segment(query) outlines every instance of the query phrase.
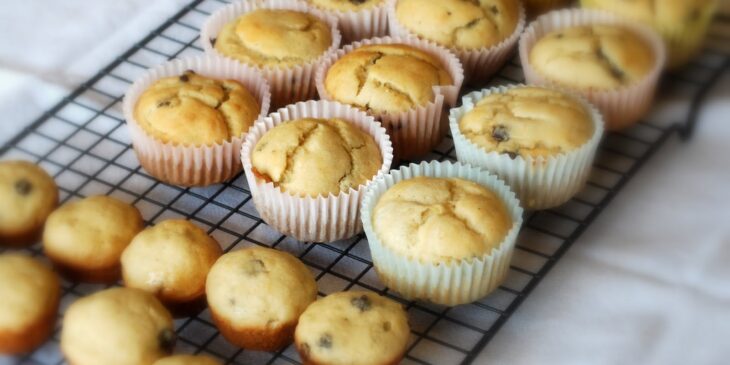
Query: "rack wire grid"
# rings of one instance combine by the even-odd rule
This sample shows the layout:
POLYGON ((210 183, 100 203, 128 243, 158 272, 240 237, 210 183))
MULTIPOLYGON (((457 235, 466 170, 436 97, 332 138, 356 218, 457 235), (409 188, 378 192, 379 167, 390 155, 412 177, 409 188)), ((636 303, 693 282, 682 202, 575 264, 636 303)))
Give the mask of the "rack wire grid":
MULTIPOLYGON (((404 363, 427 364, 470 364, 566 251, 648 159, 676 132, 685 137, 690 136, 703 100, 715 81, 727 71, 730 57, 730 15, 719 15, 711 28, 708 42, 701 56, 681 72, 668 75, 663 81, 656 110, 648 119, 625 131, 608 134, 602 144, 586 189, 568 203, 555 209, 528 213, 520 235, 508 279, 495 292, 475 303, 448 308, 427 303, 407 301, 387 289, 379 282, 373 268, 366 239, 363 235, 330 244, 303 244, 280 234, 264 223, 254 207, 246 181, 242 174, 226 183, 203 188, 181 188, 160 183, 141 169, 131 147, 121 110, 121 103, 125 90, 145 70, 169 59, 202 53, 198 41, 199 28, 209 14, 227 2, 220 0, 195 0, 105 67, 0 149, 1 159, 19 158, 36 162, 53 175, 60 189, 62 202, 97 194, 111 195, 133 204, 141 211, 149 224, 172 218, 186 218, 205 228, 228 251, 252 245, 275 247, 300 257, 315 273, 321 295, 349 289, 371 290, 403 303, 408 312, 412 333, 404 363)), ((218 333, 206 310, 193 317, 176 320, 179 353, 204 353, 219 359, 226 364, 265 364, 300 363, 293 345, 275 353, 246 351, 230 344, 218 333)), ((51 340, 34 352, 21 357, 0 358, 0 363, 21 364, 63 364, 64 360, 59 350, 60 318, 51 340)), ((61 314, 77 298, 102 289, 106 286, 62 281, 61 314)), ((490 85, 523 82, 522 72, 517 60, 512 60, 491 80, 490 85)), ((449 136, 426 159, 455 160, 453 144, 449 136)), ((40 243, 25 250, 44 260, 40 243)))

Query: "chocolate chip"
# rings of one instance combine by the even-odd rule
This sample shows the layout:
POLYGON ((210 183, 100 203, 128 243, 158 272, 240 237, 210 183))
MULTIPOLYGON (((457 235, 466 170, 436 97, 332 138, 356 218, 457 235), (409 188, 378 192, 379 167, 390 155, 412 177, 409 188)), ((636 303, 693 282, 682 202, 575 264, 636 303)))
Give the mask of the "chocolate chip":
POLYGON ((561 39, 565 36, 564 35, 563 33, 557 33, 555 36, 556 38, 561 39))
POLYGON ((496 5, 492 5, 490 8, 491 12, 495 15, 498 15, 499 14, 499 10, 497 6, 496 5))
POLYGON ((506 151, 508 152, 505 152, 510 158, 511 159, 513 160, 517 158, 518 154, 518 153, 510 151, 506 151))
POLYGON ((324 333, 320 338, 318 342, 318 346, 322 348, 328 349, 332 347, 332 336, 328 333, 324 333))
POLYGON ((172 329, 166 328, 159 333, 158 338, 158 343, 160 348, 166 353, 172 353, 173 349, 174 349, 177 337, 176 333, 172 329))
POLYGON ((369 310, 371 308, 372 304, 370 300, 367 296, 368 295, 363 295, 351 299, 351 304, 362 312, 369 310))
POLYGON ((263 261, 259 259, 254 258, 251 259, 245 264, 244 269, 247 275, 254 276, 267 272, 265 265, 263 261))
POLYGON ((212 46, 215 46, 217 39, 218 38, 211 38, 209 39, 212 46))
POLYGON ((509 134, 506 127, 502 125, 498 125, 493 128, 492 135, 491 133, 492 138, 498 142, 503 142, 509 140, 509 134))
POLYGON ((14 186, 15 190, 19 195, 23 195, 23 196, 27 195, 32 191, 33 187, 33 186, 28 180, 24 179, 19 179, 21 180, 16 181, 14 186))
POLYGON ((164 100, 160 102, 157 105, 158 108, 165 107, 167 107, 171 105, 171 101, 169 100, 164 100))
POLYGON ((690 22, 695 22, 699 20, 701 16, 701 12, 699 8, 695 8, 688 14, 687 19, 687 21, 690 22))
POLYGON ((188 82, 189 80, 189 76, 186 74, 184 74, 180 76, 179 79, 182 82, 188 82))
POLYGON ((451 16, 452 14, 452 12, 451 11, 447 11, 447 16, 451 16))
POLYGON ((231 297, 228 301, 229 301, 229 305, 234 306, 236 305, 236 301, 235 298, 231 297))
POLYGON ((368 0, 349 0, 349 2, 355 5, 359 5, 364 3, 368 0))
POLYGON ((391 323, 387 321, 383 323, 383 330, 386 332, 390 331, 391 327, 391 323))

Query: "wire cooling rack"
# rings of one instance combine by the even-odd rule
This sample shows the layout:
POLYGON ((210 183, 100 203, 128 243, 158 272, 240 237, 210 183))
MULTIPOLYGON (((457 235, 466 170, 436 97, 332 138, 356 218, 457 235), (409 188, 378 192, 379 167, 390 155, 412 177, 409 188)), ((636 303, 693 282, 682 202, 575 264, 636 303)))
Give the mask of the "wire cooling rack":
MULTIPOLYGON (((148 68, 170 59, 203 52, 198 43, 199 28, 207 16, 225 3, 220 0, 195 0, 49 110, 0 150, 1 159, 20 158, 36 162, 53 175, 60 189, 63 202, 97 194, 107 194, 135 204, 149 224, 172 218, 186 218, 205 228, 228 251, 252 245, 270 246, 293 253, 302 259, 316 274, 321 295, 348 289, 372 290, 400 301, 408 310, 412 332, 405 363, 428 364, 467 364, 472 362, 482 349, 580 235, 649 158, 676 132, 685 137, 690 136, 702 101, 713 84, 727 70, 730 57, 730 16, 719 16, 710 33, 708 44, 702 56, 680 73, 668 75, 664 80, 655 113, 632 129, 607 135, 600 149, 593 172, 584 191, 565 205, 555 209, 528 214, 519 238, 510 273, 505 283, 491 295, 475 303, 450 308, 407 301, 382 286, 373 269, 366 238, 362 235, 330 244, 303 244, 278 233, 264 223, 255 210, 245 178, 241 175, 226 183, 204 188, 181 188, 160 183, 141 169, 131 147, 121 110, 123 94, 132 81, 148 68)), ((215 328, 207 310, 194 317, 177 320, 176 327, 179 337, 176 353, 206 353, 228 364, 265 364, 300 363, 293 345, 277 353, 246 351, 227 343, 215 328)), ((35 352, 19 358, 0 358, 0 363, 19 364, 64 364, 59 348, 60 320, 53 337, 35 352)), ((75 299, 105 287, 64 281, 60 316, 75 299)), ((523 75, 516 59, 503 68, 490 85, 523 82, 523 75)), ((452 140, 448 137, 427 159, 456 160, 452 140)), ((26 250, 43 259, 40 243, 26 250)))

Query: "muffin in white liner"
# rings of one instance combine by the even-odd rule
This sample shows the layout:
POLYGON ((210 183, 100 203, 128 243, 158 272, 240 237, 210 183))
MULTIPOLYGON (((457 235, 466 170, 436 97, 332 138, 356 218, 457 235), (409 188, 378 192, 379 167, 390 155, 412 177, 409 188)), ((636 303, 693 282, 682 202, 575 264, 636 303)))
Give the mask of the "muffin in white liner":
POLYGON ((203 186, 227 181, 241 170, 239 151, 243 140, 243 134, 222 143, 209 145, 193 146, 164 142, 145 132, 135 119, 134 114, 135 105, 145 90, 158 80, 167 77, 182 75, 186 70, 191 70, 200 75, 217 79, 229 79, 241 83, 256 99, 261 109, 257 121, 268 114, 271 97, 269 84, 256 68, 248 67, 237 62, 212 55, 194 57, 172 60, 149 70, 135 81, 126 92, 123 102, 123 112, 129 128, 134 150, 142 166, 149 174, 166 183, 184 186, 203 186))
POLYGON ((439 304, 452 306, 472 302, 487 295, 501 284, 507 275, 518 232, 523 222, 523 211, 516 196, 502 180, 481 168, 459 163, 430 161, 404 166, 381 177, 369 185, 362 203, 361 214, 364 230, 369 242, 373 263, 380 279, 386 286, 407 298, 425 300, 439 304), (381 242, 373 227, 373 211, 379 200, 387 190, 398 182, 420 176, 446 178, 459 178, 472 181, 487 188, 496 194, 505 205, 512 221, 512 226, 501 242, 494 249, 480 257, 468 259, 454 259, 442 262, 425 262, 413 257, 408 257, 397 252, 381 242))
MULTIPOLYGON (((519 8, 519 16, 517 24, 512 34, 500 42, 494 45, 477 49, 464 49, 453 47, 446 47, 459 58, 462 64, 466 82, 468 84, 479 84, 485 82, 505 64, 512 55, 512 53, 522 33, 526 23, 526 13, 524 7, 520 1, 519 8)), ((423 38, 415 34, 399 23, 396 14, 396 7, 398 0, 386 0, 388 3, 387 7, 389 28, 389 34, 392 36, 423 38)))
POLYGON ((373 7, 355 11, 351 10, 342 11, 321 7, 309 1, 313 6, 337 17, 340 30, 342 34, 342 43, 345 44, 356 41, 369 38, 386 36, 388 32, 387 9, 385 0, 373 7))
POLYGON ((502 93, 515 88, 526 87, 522 84, 517 85, 501 86, 470 93, 462 97, 462 106, 450 110, 449 124, 458 161, 485 168, 500 177, 515 191, 525 209, 533 210, 546 209, 565 203, 582 189, 590 173, 595 154, 604 132, 603 118, 598 110, 582 98, 566 92, 583 106, 589 114, 593 128, 593 134, 583 145, 576 149, 546 157, 541 156, 537 157, 517 155, 513 156, 495 151, 488 151, 468 139, 460 130, 459 123, 464 115, 471 111, 479 101, 491 94, 502 93))
POLYGON ((660 36, 649 27, 628 19, 622 18, 605 11, 578 9, 565 9, 544 14, 528 25, 519 41, 519 55, 527 84, 546 85, 571 91, 584 97, 599 109, 603 115, 607 130, 616 130, 625 128, 634 124, 648 112, 652 106, 656 88, 666 61, 666 52, 664 44, 660 36), (614 90, 597 90, 576 88, 554 82, 540 74, 530 63, 530 52, 539 39, 552 31, 584 25, 611 25, 620 26, 628 29, 639 36, 649 44, 655 57, 655 64, 652 70, 639 82, 614 90))
MULTIPOLYGON (((284 9, 307 13, 319 18, 330 26, 332 37, 332 44, 320 57, 307 63, 290 67, 279 66, 275 67, 258 67, 271 86, 272 100, 272 105, 276 107, 282 107, 294 102, 314 99, 316 95, 314 76, 317 66, 328 55, 340 46, 341 34, 338 28, 338 21, 336 17, 327 14, 299 0, 263 0, 261 1, 240 1, 232 3, 220 9, 211 15, 204 24, 201 29, 200 41, 205 53, 213 53, 226 58, 232 58, 217 51, 214 47, 214 42, 222 28, 227 24, 242 15, 258 9, 284 9)), ((250 67, 257 67, 255 64, 250 67)))
POLYGON ((340 103, 324 100, 301 102, 282 108, 259 121, 250 129, 241 150, 241 158, 244 170, 255 205, 263 220, 283 234, 290 235, 298 240, 308 242, 330 242, 351 237, 362 232, 359 206, 366 186, 379 176, 387 172, 393 160, 392 146, 387 132, 375 119, 359 109, 340 103), (303 196, 295 195, 284 191, 279 187, 256 176, 253 170, 252 153, 257 143, 266 132, 283 123, 302 118, 339 118, 356 125, 359 129, 372 137, 379 148, 382 159, 382 164, 376 175, 367 183, 335 195, 303 196))
POLYGON ((453 84, 449 85, 438 85, 433 87, 435 98, 426 104, 417 106, 409 110, 398 113, 375 112, 368 109, 368 113, 375 116, 389 132, 397 159, 409 159, 419 157, 431 151, 443 139, 446 129, 442 119, 444 109, 456 105, 464 78, 463 70, 459 59, 446 49, 440 46, 412 37, 405 38, 397 37, 384 37, 367 39, 350 44, 328 55, 321 63, 317 69, 315 79, 316 85, 320 98, 327 100, 335 100, 325 88, 325 79, 328 71, 333 64, 346 54, 364 45, 381 44, 403 44, 426 52, 436 57, 450 74, 453 84))

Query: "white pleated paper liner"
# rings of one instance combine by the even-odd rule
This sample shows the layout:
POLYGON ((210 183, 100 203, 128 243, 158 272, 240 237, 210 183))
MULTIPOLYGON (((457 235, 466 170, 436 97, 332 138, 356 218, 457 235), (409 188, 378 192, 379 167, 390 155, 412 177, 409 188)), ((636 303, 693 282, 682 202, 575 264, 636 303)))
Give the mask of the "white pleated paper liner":
POLYGON ((465 114, 472 110, 479 101, 491 94, 502 93, 514 88, 525 87, 525 84, 502 86, 469 93, 462 98, 462 106, 450 110, 449 124, 458 161, 482 167, 499 176, 515 191, 525 209, 536 210, 546 209, 562 205, 582 190, 590 173, 595 154, 604 132, 604 123, 599 111, 582 98, 574 96, 590 114, 594 131, 592 136, 580 147, 571 151, 546 157, 518 156, 513 159, 507 154, 486 150, 471 141, 460 132, 459 123, 465 114))
POLYGON ((200 40, 205 53, 213 53, 226 58, 235 59, 219 52, 213 47, 213 41, 224 26, 244 14, 259 9, 287 9, 311 14, 328 24, 331 28, 332 44, 320 57, 305 64, 287 67, 267 66, 259 67, 255 65, 269 82, 272 91, 272 107, 282 107, 295 102, 313 99, 317 96, 314 81, 314 76, 317 65, 328 55, 340 46, 341 38, 337 18, 314 8, 304 2, 296 0, 281 0, 247 1, 236 1, 224 7, 212 14, 202 26, 200 40))
POLYGON ((487 295, 501 284, 507 275, 517 235, 522 224, 522 209, 515 195, 503 181, 481 168, 459 163, 431 161, 404 166, 381 177, 369 185, 362 203, 361 212, 364 230, 368 239, 374 265, 380 279, 387 287, 399 293, 408 299, 418 299, 451 306, 473 302, 487 295), (423 262, 415 258, 405 256, 391 249, 380 241, 372 225, 373 210, 381 196, 391 187, 397 183, 418 176, 449 178, 460 178, 470 180, 488 188, 496 194, 505 204, 513 222, 512 226, 502 242, 495 248, 481 257, 441 262, 423 262))
MULTIPOLYGON (((514 49, 523 31, 526 22, 526 18, 524 6, 520 2, 519 7, 519 18, 515 29, 511 35, 495 45, 478 49, 463 49, 455 47, 446 47, 459 58, 462 64, 467 84, 480 84, 485 82, 503 66, 511 56, 514 49)), ((396 11, 397 0, 385 0, 388 2, 387 7, 388 14, 389 32, 390 36, 396 36, 407 37, 408 36, 421 38, 398 22, 396 11)))
POLYGON ((342 34, 342 43, 345 44, 360 40, 369 38, 386 36, 388 32, 387 9, 385 0, 371 8, 364 9, 357 11, 341 11, 330 9, 326 9, 311 5, 338 18, 339 28, 342 34))
POLYGON ((163 142, 146 133, 134 118, 134 109, 140 96, 155 82, 162 78, 181 75, 187 70, 192 70, 200 75, 220 79, 231 79, 239 82, 254 96, 261 108, 257 121, 266 116, 269 110, 271 97, 268 83, 256 69, 213 55, 207 55, 169 61, 147 71, 130 86, 125 95, 123 102, 123 112, 129 128, 134 150, 142 166, 149 174, 166 183, 183 186, 204 186, 227 181, 241 170, 240 157, 239 153, 243 139, 242 135, 219 144, 194 146, 163 142))
POLYGON ((378 172, 373 179, 387 172, 393 162, 393 153, 390 139, 385 129, 373 117, 354 107, 336 102, 322 100, 301 102, 282 108, 259 121, 250 129, 241 150, 241 157, 245 174, 253 197, 254 203, 262 218, 268 224, 280 232, 306 242, 330 242, 351 237, 362 232, 359 207, 366 185, 372 181, 335 195, 319 196, 315 197, 294 195, 283 191, 279 187, 256 176, 253 170, 251 155, 258 141, 267 131, 284 122, 304 118, 339 118, 356 125, 359 129, 372 136, 379 148, 383 162, 378 172))
POLYGON ((406 111, 398 113, 380 113, 368 110, 368 113, 375 116, 389 132, 395 152, 396 159, 411 159, 423 156, 435 148, 444 137, 446 131, 445 124, 441 122, 444 109, 456 105, 464 78, 461 63, 453 54, 443 47, 412 37, 405 38, 395 37, 381 37, 368 39, 352 43, 328 55, 320 64, 317 70, 315 78, 317 90, 321 99, 328 100, 335 100, 326 89, 324 81, 328 70, 334 63, 346 54, 364 45, 379 44, 404 44, 426 52, 436 57, 444 66, 451 76, 453 84, 449 85, 438 85, 433 87, 434 100, 406 111))
POLYGON ((608 130, 619 130, 630 126, 639 121, 650 109, 652 105, 656 88, 666 61, 666 52, 662 39, 651 28, 627 19, 622 18, 604 11, 577 9, 565 9, 544 14, 528 25, 520 40, 519 47, 519 54, 527 84, 546 85, 567 90, 583 96, 601 111, 608 130), (655 64, 652 70, 639 82, 616 90, 598 90, 573 88, 552 81, 538 73, 530 64, 529 55, 532 48, 541 37, 555 30, 578 26, 600 24, 622 26, 632 31, 646 41, 650 46, 655 57, 655 64))

